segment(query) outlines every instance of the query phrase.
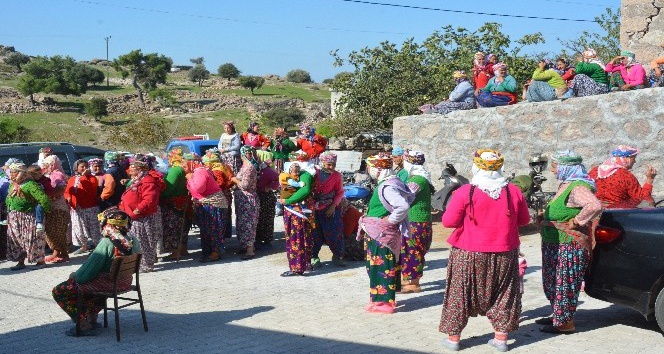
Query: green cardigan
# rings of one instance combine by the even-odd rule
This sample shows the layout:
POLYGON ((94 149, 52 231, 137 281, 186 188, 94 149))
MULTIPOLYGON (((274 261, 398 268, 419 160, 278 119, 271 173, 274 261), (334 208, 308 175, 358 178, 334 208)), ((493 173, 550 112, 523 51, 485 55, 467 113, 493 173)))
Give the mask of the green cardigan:
POLYGON ((301 171, 299 181, 305 183, 305 185, 297 190, 291 197, 285 200, 285 204, 289 205, 301 202, 308 197, 313 190, 313 184, 314 180, 313 176, 309 173, 305 171, 301 171))
POLYGON ((50 199, 45 193, 42 187, 34 181, 30 180, 23 183, 20 187, 23 195, 21 196, 11 196, 15 184, 10 185, 7 198, 6 199, 6 205, 9 211, 33 212, 37 204, 41 205, 46 213, 50 208, 50 199))
MULTIPOLYGON (((108 273, 114 258, 114 248, 113 244, 109 238, 103 237, 88 258, 75 273, 75 281, 80 284, 88 283, 102 273, 108 273)), ((140 252, 140 241, 135 237, 128 235, 127 238, 131 238, 133 242, 132 247, 132 254, 140 252)))
POLYGON ((290 153, 297 150, 296 145, 288 138, 282 138, 282 151, 276 151, 275 148, 276 143, 275 139, 271 139, 271 143, 270 148, 273 154, 273 158, 276 159, 288 160, 290 153))

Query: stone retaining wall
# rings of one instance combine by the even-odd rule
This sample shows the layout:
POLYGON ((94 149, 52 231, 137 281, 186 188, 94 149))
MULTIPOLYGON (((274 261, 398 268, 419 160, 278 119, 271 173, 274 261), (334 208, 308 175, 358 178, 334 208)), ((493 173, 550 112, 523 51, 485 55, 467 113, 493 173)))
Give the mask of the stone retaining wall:
MULTIPOLYGON (((426 157, 425 165, 432 174, 436 187, 440 187, 443 181, 438 181, 444 162, 452 162, 461 174, 469 177, 473 152, 479 148, 494 148, 500 150, 506 157, 505 169, 507 173, 523 174, 528 172, 528 157, 533 153, 542 152, 550 156, 553 151, 572 148, 583 156, 587 167, 603 162, 608 156, 609 151, 617 144, 637 145, 642 151, 634 168, 637 178, 643 183, 646 165, 651 164, 664 174, 664 99, 664 87, 626 92, 618 92, 602 95, 539 103, 521 103, 511 106, 458 111, 446 115, 434 114, 399 117, 393 121, 394 144, 424 152, 426 157)), ((655 179, 655 194, 664 195, 664 175, 655 179)), ((548 180, 544 186, 546 190, 555 190, 556 183, 551 172, 546 173, 548 180)))

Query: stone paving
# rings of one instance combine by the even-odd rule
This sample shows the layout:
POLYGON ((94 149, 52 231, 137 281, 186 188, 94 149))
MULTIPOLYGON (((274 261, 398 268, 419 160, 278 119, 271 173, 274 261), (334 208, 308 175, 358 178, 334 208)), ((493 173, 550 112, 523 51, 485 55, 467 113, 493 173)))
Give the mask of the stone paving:
MULTIPOLYGON (((362 262, 350 262, 346 269, 331 266, 329 249, 320 253, 325 266, 309 276, 283 278, 278 275, 287 269, 281 221, 277 217, 277 238, 271 249, 262 250, 256 259, 242 262, 233 252, 239 247, 236 238, 229 240, 227 252, 221 262, 202 264, 196 261, 201 250, 194 231, 189 244, 193 256, 177 263, 157 263, 157 272, 140 275, 150 332, 143 332, 138 306, 119 311, 123 341, 116 343, 112 315, 108 329, 100 329, 95 337, 70 338, 63 333, 73 325, 51 298, 51 287, 62 281, 84 261, 85 256, 78 256, 69 263, 49 266, 42 270, 27 269, 15 272, 8 270, 13 263, 0 262, 0 353, 74 353, 101 350, 112 353, 401 353, 444 353, 439 341, 446 337, 437 331, 445 283, 448 246, 444 241, 449 232, 435 224, 435 239, 429 255, 421 294, 397 295, 398 309, 394 315, 369 314, 362 310, 368 299, 368 280, 362 262)), ((648 322, 637 312, 592 299, 583 293, 576 319, 577 333, 557 336, 541 333, 533 320, 548 314, 548 304, 541 289, 539 236, 533 232, 522 235, 522 249, 528 261, 521 328, 509 338, 510 351, 517 353, 661 353, 664 342, 656 324, 648 322)), ((472 318, 462 336, 462 353, 494 353, 494 349, 485 344, 493 335, 487 318, 472 318)))

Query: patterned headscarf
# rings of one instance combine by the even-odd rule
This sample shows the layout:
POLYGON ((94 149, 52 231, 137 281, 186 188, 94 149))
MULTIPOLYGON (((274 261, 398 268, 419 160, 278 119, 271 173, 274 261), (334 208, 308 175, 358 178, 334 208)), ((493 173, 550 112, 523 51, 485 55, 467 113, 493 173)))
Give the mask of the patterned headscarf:
POLYGON ((594 181, 588 174, 582 162, 582 157, 571 150, 565 150, 561 151, 557 151, 552 157, 552 160, 558 164, 555 175, 558 180, 564 182, 583 181, 591 185, 592 189, 596 191, 596 186, 594 181))
POLYGON ((316 129, 307 123, 304 123, 300 126, 301 134, 299 134, 299 138, 303 139, 307 139, 313 142, 314 137, 316 129))
POLYGON ((169 151, 168 156, 168 158, 167 156, 169 166, 182 166, 182 165, 184 161, 184 154, 182 149, 180 148, 174 148, 169 151))
POLYGON ((48 165, 48 167, 46 170, 47 174, 48 173, 56 171, 60 172, 64 174, 64 171, 62 167, 62 163, 58 156, 56 155, 50 155, 45 158, 44 159, 43 163, 44 165, 48 165))
POLYGON ((52 148, 48 147, 43 147, 45 148, 40 148, 39 153, 42 154, 53 154, 54 152, 54 150, 52 148))
POLYGON ((260 164, 256 150, 253 146, 245 145, 241 147, 240 152, 242 159, 247 161, 251 163, 255 168, 258 171, 260 168, 260 164), (252 157, 246 157, 247 153, 248 154, 252 157))
POLYGON ((498 151, 489 149, 478 149, 474 154, 473 162, 475 166, 482 170, 491 171, 498 171, 502 169, 504 163, 504 159, 502 155, 498 151))
POLYGON ((474 56, 474 61, 473 59, 474 66, 478 67, 482 67, 485 63, 485 53, 481 52, 476 52, 474 56))
MULTIPOLYGON (((493 67, 494 73, 497 73, 501 70, 499 69, 503 69, 507 70, 509 68, 508 67, 505 63, 501 62, 494 64, 493 67)), ((505 75, 507 75, 507 71, 506 72, 505 75)))
POLYGON ((130 166, 133 166, 139 168, 143 170, 148 170, 150 165, 149 162, 149 158, 147 155, 141 154, 135 154, 133 158, 130 163, 130 166))
POLYGON ((16 162, 9 165, 8 169, 13 172, 17 172, 17 174, 12 181, 13 187, 10 196, 14 197, 18 197, 23 195, 21 188, 21 184, 30 178, 27 167, 24 163, 20 162, 16 162))
POLYGON ((236 132, 234 124, 235 123, 231 121, 227 121, 223 123, 224 126, 228 125, 232 130, 234 134, 236 132))
POLYGON ((104 162, 103 159, 99 158, 93 158, 89 160, 88 163, 91 166, 102 166, 104 162))
POLYGON ((183 161, 183 166, 187 172, 193 172, 194 170, 202 165, 200 156, 194 152, 190 152, 188 153, 184 153, 183 155, 184 163, 183 161))
POLYGON ((407 150, 404 154, 404 169, 408 172, 409 176, 420 176, 424 178, 432 185, 431 177, 430 173, 425 169, 423 165, 425 161, 425 157, 423 153, 419 151, 407 150))
POLYGON ((409 163, 415 165, 423 165, 425 162, 425 156, 422 152, 413 150, 409 150, 404 153, 404 159, 409 163))
POLYGON ((257 122, 250 122, 250 123, 248 127, 247 132, 251 134, 257 134, 254 130, 253 131, 254 127, 261 125, 257 122))
POLYGON ((203 164, 208 165, 212 163, 219 162, 220 160, 219 155, 217 154, 212 150, 207 150, 205 155, 203 157, 202 155, 202 160, 203 164))
POLYGON ((337 155, 331 152, 327 151, 320 155, 319 158, 321 164, 326 163, 335 163, 336 165, 337 159, 337 155))
POLYGON ((396 145, 394 146, 393 146, 391 154, 393 155, 391 156, 403 156, 404 154, 404 149, 400 146, 396 145))
POLYGON ((628 170, 632 168, 634 160, 630 159, 641 152, 638 148, 625 145, 620 145, 611 151, 611 157, 601 164, 598 168, 598 178, 604 179, 614 174, 618 169, 623 168, 628 170))
POLYGON ((124 256, 131 255, 133 247, 133 239, 127 237, 130 227, 131 220, 128 214, 127 214, 116 207, 110 207, 103 212, 98 214, 98 219, 100 222, 101 235, 109 239, 112 243, 114 247, 114 256, 124 256))
POLYGON ((113 167, 117 165, 120 160, 121 156, 118 152, 111 151, 107 151, 104 155, 104 158, 107 168, 113 167))
POLYGON ((454 79, 456 84, 458 84, 464 81, 467 81, 467 76, 465 72, 466 71, 460 70, 456 70, 458 71, 454 71, 453 76, 454 79))
POLYGON ((594 49, 590 48, 586 48, 586 49, 582 54, 583 60, 588 63, 594 63, 605 69, 605 65, 598 59, 597 53, 594 49))
POLYGON ((9 167, 11 164, 16 163, 23 163, 23 161, 21 159, 17 158, 9 158, 4 164, 5 167, 9 167))
POLYGON ((498 151, 489 149, 479 149, 474 153, 472 170, 473 174, 470 184, 474 185, 487 194, 491 198, 495 200, 499 198, 502 190, 508 183, 507 179, 503 175, 504 158, 498 151))
POLYGON ((10 171, 20 172, 24 172, 27 173, 27 166, 22 162, 13 162, 15 163, 11 163, 8 168, 9 168, 10 171))
POLYGON ((621 56, 625 56, 627 59, 627 63, 626 65, 627 67, 632 66, 637 63, 635 57, 636 59, 636 54, 630 51, 624 50, 625 51, 621 51, 621 56))

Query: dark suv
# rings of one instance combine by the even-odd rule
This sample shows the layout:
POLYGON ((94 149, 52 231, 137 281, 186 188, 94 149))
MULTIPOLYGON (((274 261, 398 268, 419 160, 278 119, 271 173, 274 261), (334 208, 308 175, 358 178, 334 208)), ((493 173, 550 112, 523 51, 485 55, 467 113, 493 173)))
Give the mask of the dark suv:
POLYGON ((52 148, 55 154, 60 158, 64 172, 68 175, 72 175, 72 166, 76 160, 81 159, 89 160, 96 157, 103 158, 105 150, 97 148, 72 144, 64 142, 29 142, 25 143, 0 144, 0 167, 10 158, 18 158, 28 165, 37 163, 40 149, 46 147, 52 148))

